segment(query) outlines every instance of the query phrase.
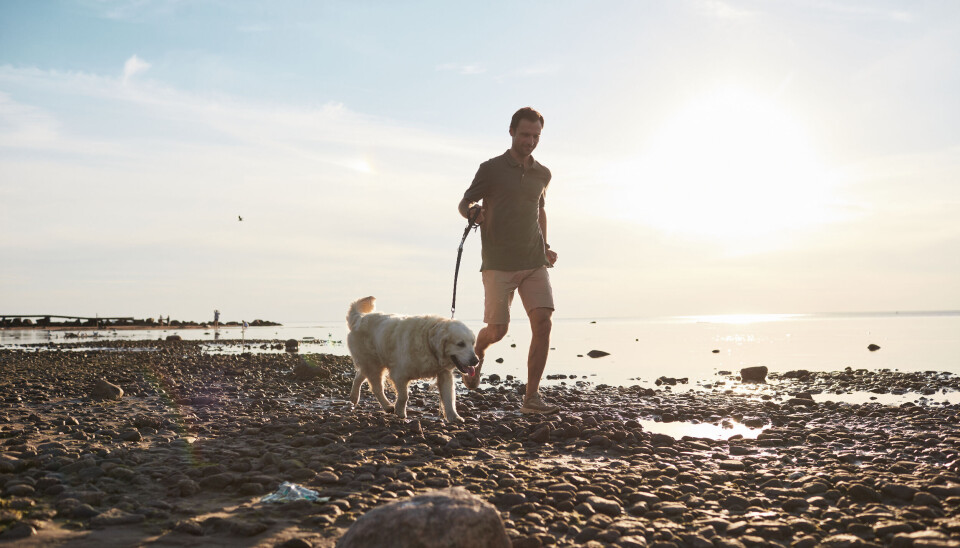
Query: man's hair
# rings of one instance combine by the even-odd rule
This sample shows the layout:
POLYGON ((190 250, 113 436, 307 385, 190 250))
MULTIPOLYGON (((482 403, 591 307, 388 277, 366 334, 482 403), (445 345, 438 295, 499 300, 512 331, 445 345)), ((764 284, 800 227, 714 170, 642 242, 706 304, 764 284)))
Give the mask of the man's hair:
POLYGON ((509 127, 510 131, 514 131, 517 127, 521 119, 522 120, 528 120, 532 122, 539 122, 543 127, 544 123, 544 117, 537 111, 530 107, 523 107, 514 113, 509 127))

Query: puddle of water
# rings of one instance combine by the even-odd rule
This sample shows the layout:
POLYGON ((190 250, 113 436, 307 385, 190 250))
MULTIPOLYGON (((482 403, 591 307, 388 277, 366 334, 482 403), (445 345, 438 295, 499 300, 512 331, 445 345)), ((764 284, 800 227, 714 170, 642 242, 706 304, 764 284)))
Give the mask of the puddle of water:
POLYGON ((677 439, 687 436, 698 438, 704 438, 716 440, 725 440, 737 435, 747 439, 756 439, 765 428, 752 428, 733 420, 727 420, 718 425, 707 423, 675 422, 666 422, 642 419, 638 420, 644 431, 652 433, 665 434, 677 439))
MULTIPOLYGON (((266 344, 260 341, 252 343, 247 343, 243 345, 240 343, 225 343, 201 344, 200 346, 202 351, 207 354, 229 355, 234 354, 250 353, 257 354, 279 354, 286 353, 285 346, 281 345, 279 349, 276 342, 272 341, 266 344)), ((305 354, 327 352, 332 349, 345 346, 341 343, 336 341, 318 340, 305 340, 300 342, 298 353, 305 354)))
POLYGON ((820 402, 828 401, 840 403, 859 404, 876 403, 889 406, 898 406, 908 402, 920 405, 951 405, 960 404, 960 392, 954 391, 940 392, 934 394, 926 395, 916 392, 910 392, 902 394, 880 394, 869 392, 829 393, 825 392, 813 395, 815 401, 820 402))

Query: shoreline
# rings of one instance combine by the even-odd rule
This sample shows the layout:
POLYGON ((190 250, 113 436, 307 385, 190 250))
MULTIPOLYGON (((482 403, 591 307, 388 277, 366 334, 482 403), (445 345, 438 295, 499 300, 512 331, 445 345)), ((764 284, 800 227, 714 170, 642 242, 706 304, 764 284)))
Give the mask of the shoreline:
POLYGON ((670 389, 604 386, 543 388, 546 398, 562 406, 561 414, 544 417, 519 415, 519 382, 491 379, 476 393, 458 389, 458 409, 467 421, 460 426, 439 421, 436 389, 412 385, 408 420, 384 414, 365 386, 357 409, 346 401, 353 375, 349 356, 280 354, 207 355, 193 342, 137 341, 154 352, 118 352, 98 349, 103 343, 84 352, 1 351, 0 456, 0 541, 19 536, 19 546, 173 544, 330 547, 363 513, 388 503, 447 487, 463 487, 496 508, 514 546, 800 546, 955 546, 960 529, 960 405, 905 403, 897 406, 819 401, 809 395, 825 385, 852 390, 919 388, 934 392, 960 390, 956 375, 870 371, 790 372, 773 378, 774 395, 753 396, 738 393, 733 378, 707 393, 672 393, 670 389), (752 424, 764 428, 754 439, 736 435, 720 439, 650 433, 640 426, 645 421, 752 424), (324 503, 261 504, 257 501, 284 481, 298 483, 331 499, 324 503), (125 390, 120 400, 92 400, 92 386, 103 378, 125 390))

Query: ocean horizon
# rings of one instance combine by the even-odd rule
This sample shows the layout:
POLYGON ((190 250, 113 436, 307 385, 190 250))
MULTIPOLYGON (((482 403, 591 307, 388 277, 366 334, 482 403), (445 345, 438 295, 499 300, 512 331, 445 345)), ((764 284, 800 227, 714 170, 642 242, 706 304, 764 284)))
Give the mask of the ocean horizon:
MULTIPOLYGON (((772 372, 795 370, 889 369, 903 371, 938 371, 960 374, 960 310, 865 312, 798 314, 748 314, 702 315, 636 318, 555 318, 551 343, 551 351, 545 375, 550 376, 546 383, 583 381, 625 386, 653 383, 660 377, 687 378, 691 382, 709 381, 724 371, 738 372, 743 367, 765 365, 772 372), (592 349, 609 353, 599 358, 587 357, 592 349), (870 352, 869 345, 881 347, 870 352)), ((122 330, 79 331, 12 330, 0 331, 0 347, 9 348, 38 343, 59 343, 95 340, 153 340, 176 334, 187 340, 210 341, 210 351, 240 351, 239 347, 219 346, 218 340, 300 340, 302 352, 346 355, 346 328, 343 319, 284 323, 276 327, 221 327, 219 334, 205 328, 122 330)), ((514 317, 507 336, 488 350, 484 373, 524 378, 530 331, 525 317, 514 317)), ((483 326, 482 320, 462 320, 476 332, 483 326)), ((251 351, 272 351, 253 347, 251 351)))

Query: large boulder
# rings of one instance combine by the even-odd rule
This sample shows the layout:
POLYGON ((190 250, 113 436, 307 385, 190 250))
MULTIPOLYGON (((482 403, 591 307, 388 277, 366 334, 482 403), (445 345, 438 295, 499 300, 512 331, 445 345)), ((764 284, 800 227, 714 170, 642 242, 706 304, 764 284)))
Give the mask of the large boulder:
POLYGON ((511 548, 511 543, 497 509, 460 486, 431 492, 376 508, 362 515, 337 542, 338 548, 364 548, 372 546, 389 546, 397 548, 437 548, 455 546, 462 548, 511 548))
POLYGON ((125 392, 118 386, 104 380, 98 380, 93 389, 89 394, 90 398, 98 400, 118 400, 122 398, 125 392))
POLYGON ((288 339, 285 343, 285 348, 286 352, 294 353, 298 352, 299 348, 299 341, 296 339, 288 339))
POLYGON ((741 381, 745 383, 766 383, 765 379, 769 369, 765 366, 755 366, 753 367, 748 367, 741 369, 741 381))

